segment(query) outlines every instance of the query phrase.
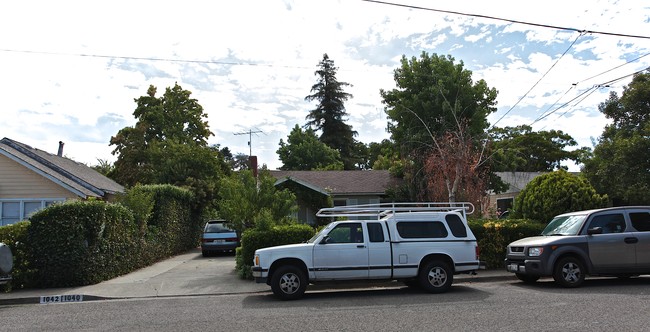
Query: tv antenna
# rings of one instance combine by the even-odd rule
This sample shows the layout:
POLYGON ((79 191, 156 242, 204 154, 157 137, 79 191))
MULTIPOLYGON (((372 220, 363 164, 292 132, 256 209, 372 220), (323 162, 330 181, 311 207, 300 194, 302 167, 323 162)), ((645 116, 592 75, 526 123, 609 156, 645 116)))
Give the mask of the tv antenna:
POLYGON ((260 130, 252 130, 250 129, 247 131, 235 133, 233 134, 236 135, 249 135, 249 139, 248 143, 249 147, 249 157, 252 156, 252 134, 264 133, 260 130))

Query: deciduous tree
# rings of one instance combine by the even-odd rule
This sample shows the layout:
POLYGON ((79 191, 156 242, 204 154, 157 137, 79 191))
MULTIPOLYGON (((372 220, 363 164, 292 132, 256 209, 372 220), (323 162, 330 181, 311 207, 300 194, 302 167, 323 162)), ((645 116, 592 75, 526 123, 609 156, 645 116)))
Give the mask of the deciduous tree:
POLYGON ((340 158, 339 152, 331 148, 319 140, 314 131, 308 128, 303 131, 297 124, 288 136, 286 144, 281 138, 277 153, 283 164, 279 169, 286 170, 338 170, 343 169, 343 164, 340 158))
POLYGON ((646 72, 635 75, 631 83, 625 87, 621 98, 613 91, 606 102, 599 104, 599 110, 612 120, 612 124, 607 126, 594 149, 592 158, 585 161, 583 171, 599 192, 608 194, 614 205, 645 205, 650 204, 650 72, 646 72))

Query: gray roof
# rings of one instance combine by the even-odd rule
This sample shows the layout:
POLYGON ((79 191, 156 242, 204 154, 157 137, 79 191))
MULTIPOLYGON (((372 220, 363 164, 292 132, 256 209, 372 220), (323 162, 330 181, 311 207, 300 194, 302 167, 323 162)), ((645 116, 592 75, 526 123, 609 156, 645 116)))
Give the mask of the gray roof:
POLYGON ((43 176, 49 179, 83 198, 94 197, 104 197, 108 194, 124 193, 124 187, 86 165, 79 163, 67 158, 56 155, 37 149, 25 144, 4 137, 0 142, 0 153, 43 176))
POLYGON ((390 175, 389 171, 385 170, 355 171, 279 171, 275 170, 269 172, 278 180, 276 184, 291 180, 323 193, 329 193, 333 195, 384 195, 387 189, 393 186, 397 180, 390 175))
POLYGON ((517 193, 521 192, 524 188, 531 180, 540 175, 546 172, 495 172, 496 175, 500 177, 502 181, 509 185, 509 188, 503 193, 517 193))

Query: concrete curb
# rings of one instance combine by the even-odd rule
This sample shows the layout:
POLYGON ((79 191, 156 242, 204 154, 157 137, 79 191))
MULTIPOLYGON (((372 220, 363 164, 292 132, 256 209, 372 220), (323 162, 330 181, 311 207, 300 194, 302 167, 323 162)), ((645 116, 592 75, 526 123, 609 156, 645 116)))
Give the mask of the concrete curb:
MULTIPOLYGON (((81 293, 83 300, 79 302, 133 299, 145 299, 187 297, 214 296, 251 294, 260 294, 272 292, 269 286, 268 290, 232 291, 234 292, 210 292, 194 294, 173 294, 161 295, 131 296, 101 296, 81 293)), ((60 295, 70 295, 70 290, 61 289, 58 294, 56 289, 40 289, 38 290, 24 290, 25 294, 19 294, 5 293, 9 297, 0 299, 0 306, 9 305, 37 304, 41 304, 41 298, 55 294, 60 295)), ((383 288, 399 288, 406 287, 403 283, 396 281, 373 281, 371 282, 349 282, 338 284, 321 284, 309 285, 307 291, 347 290, 354 289, 383 288)), ((510 280, 517 280, 513 274, 498 270, 489 271, 481 275, 480 271, 477 275, 457 275, 454 279, 454 284, 496 282, 510 280)), ((22 290, 17 293, 23 292, 22 290)))

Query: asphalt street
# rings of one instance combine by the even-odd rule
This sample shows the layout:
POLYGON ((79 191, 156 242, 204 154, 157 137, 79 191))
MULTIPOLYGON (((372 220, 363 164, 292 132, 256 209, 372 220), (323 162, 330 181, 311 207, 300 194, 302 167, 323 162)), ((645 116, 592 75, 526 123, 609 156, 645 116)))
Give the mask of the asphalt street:
MULTIPOLYGON (((198 248, 162 261, 150 266, 116 278, 93 285, 80 287, 16 290, 6 293, 0 293, 0 305, 9 304, 46 303, 64 301, 84 301, 114 299, 169 297, 230 294, 259 293, 270 292, 270 287, 265 284, 258 284, 253 281, 241 279, 236 273, 234 255, 230 254, 219 255, 211 257, 202 257, 200 249, 198 248)), ((514 275, 503 270, 481 270, 475 275, 454 275, 454 284, 515 279, 514 275)), ((396 282, 374 282, 369 284, 363 283, 339 286, 335 285, 310 285, 307 291, 337 288, 365 288, 369 287, 380 288, 403 287, 403 284, 396 282)))

